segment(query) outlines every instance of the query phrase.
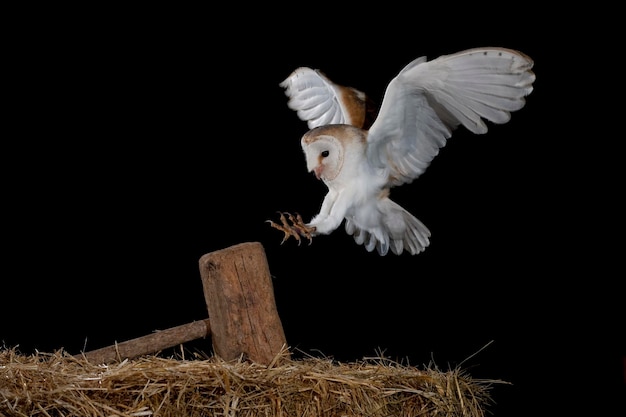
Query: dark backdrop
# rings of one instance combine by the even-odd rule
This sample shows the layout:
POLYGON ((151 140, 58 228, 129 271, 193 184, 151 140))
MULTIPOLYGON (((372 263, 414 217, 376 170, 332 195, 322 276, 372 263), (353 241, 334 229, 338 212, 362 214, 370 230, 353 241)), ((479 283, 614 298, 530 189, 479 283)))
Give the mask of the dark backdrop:
MULTIPOLYGON (((495 416, 533 414, 545 398, 548 414, 581 407, 613 407, 623 393, 624 321, 620 255, 623 243, 608 239, 621 228, 618 171, 611 145, 593 145, 603 134, 590 135, 585 111, 594 111, 599 101, 580 99, 591 87, 580 79, 588 69, 572 58, 577 31, 562 32, 541 19, 495 19, 482 23, 450 23, 435 14, 416 17, 393 11, 383 17, 375 11, 349 25, 348 18, 312 11, 295 16, 282 11, 264 10, 269 18, 252 21, 208 10, 86 13, 79 19, 47 20, 44 10, 15 35, 7 65, 10 70, 3 147, 3 235, 0 341, 25 353, 63 349, 74 354, 207 317, 197 261, 203 254, 252 240, 263 243, 271 270, 278 309, 290 346, 300 352, 349 361, 380 355, 417 366, 433 363, 445 370, 462 364, 476 378, 502 379, 513 384, 495 387, 495 416), (286 105, 286 97, 278 84, 298 65, 319 68, 335 81, 362 89, 379 103, 387 83, 406 64, 418 56, 434 57, 478 46, 501 46, 520 50, 535 59, 535 90, 507 125, 491 126, 486 136, 458 130, 422 177, 392 192, 392 197, 423 221, 432 231, 431 245, 423 254, 379 257, 356 245, 342 229, 300 247, 292 241, 280 245, 281 233, 267 226, 278 210, 301 213, 307 220, 317 212, 326 190, 306 169, 299 141, 307 126, 286 105)), ((188 349, 210 353, 210 339, 189 343, 188 349)))

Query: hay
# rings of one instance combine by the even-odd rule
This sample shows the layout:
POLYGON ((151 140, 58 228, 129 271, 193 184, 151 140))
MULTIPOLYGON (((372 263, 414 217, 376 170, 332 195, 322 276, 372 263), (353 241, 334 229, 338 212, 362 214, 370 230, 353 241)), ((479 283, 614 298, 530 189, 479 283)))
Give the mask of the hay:
POLYGON ((155 355, 105 364, 91 363, 79 355, 75 357, 61 350, 53 353, 20 354, 16 349, 0 349, 0 416, 59 416, 128 417, 151 416, 169 417, 190 416, 267 417, 290 416, 307 417, 363 416, 484 417, 486 406, 492 403, 489 392, 494 380, 475 380, 459 369, 444 372, 430 365, 421 370, 380 357, 367 359, 353 363, 339 363, 327 358, 306 357, 296 360, 282 351, 268 367, 242 360, 226 362, 217 357, 195 354, 193 358, 166 358, 155 355))

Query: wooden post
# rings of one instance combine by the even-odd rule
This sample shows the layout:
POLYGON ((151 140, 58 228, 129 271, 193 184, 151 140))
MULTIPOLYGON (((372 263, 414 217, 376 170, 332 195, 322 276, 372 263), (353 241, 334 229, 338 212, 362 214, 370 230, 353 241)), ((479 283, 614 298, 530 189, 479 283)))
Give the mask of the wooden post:
POLYGON ((237 359, 242 355, 253 362, 268 365, 286 346, 285 334, 276 309, 272 281, 263 246, 258 241, 240 244, 218 251, 203 255, 199 261, 200 270, 206 303, 208 308, 214 354, 227 361, 237 359))

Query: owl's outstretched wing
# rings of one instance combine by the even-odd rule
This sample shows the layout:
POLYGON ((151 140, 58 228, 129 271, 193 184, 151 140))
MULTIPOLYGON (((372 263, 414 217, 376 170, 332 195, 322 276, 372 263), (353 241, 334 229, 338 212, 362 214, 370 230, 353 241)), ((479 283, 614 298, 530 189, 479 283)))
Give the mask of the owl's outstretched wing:
POLYGON ((517 51, 503 48, 477 48, 442 56, 428 62, 425 57, 418 58, 407 65, 388 85, 377 117, 369 130, 368 141, 368 158, 373 165, 389 170, 389 184, 394 186, 410 182, 422 174, 456 128, 461 124, 476 135, 488 132, 485 120, 502 125, 510 120, 511 112, 521 109, 525 104, 525 97, 532 92, 535 75, 531 70, 533 62, 529 57, 517 51))
POLYGON ((349 124, 361 128, 365 126, 368 112, 368 99, 364 93, 354 88, 340 85, 333 82, 321 72, 307 67, 300 67, 295 70, 279 85, 285 89, 285 93, 288 97, 288 107, 296 111, 299 118, 307 122, 309 129, 328 124, 349 124))

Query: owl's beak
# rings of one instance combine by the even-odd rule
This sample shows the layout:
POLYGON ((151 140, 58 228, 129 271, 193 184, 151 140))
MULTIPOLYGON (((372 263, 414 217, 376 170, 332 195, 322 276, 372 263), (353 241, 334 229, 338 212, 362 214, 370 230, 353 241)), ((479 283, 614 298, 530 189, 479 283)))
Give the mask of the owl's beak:
POLYGON ((317 165, 313 170, 314 173, 317 179, 320 180, 323 166, 321 165, 317 165))

